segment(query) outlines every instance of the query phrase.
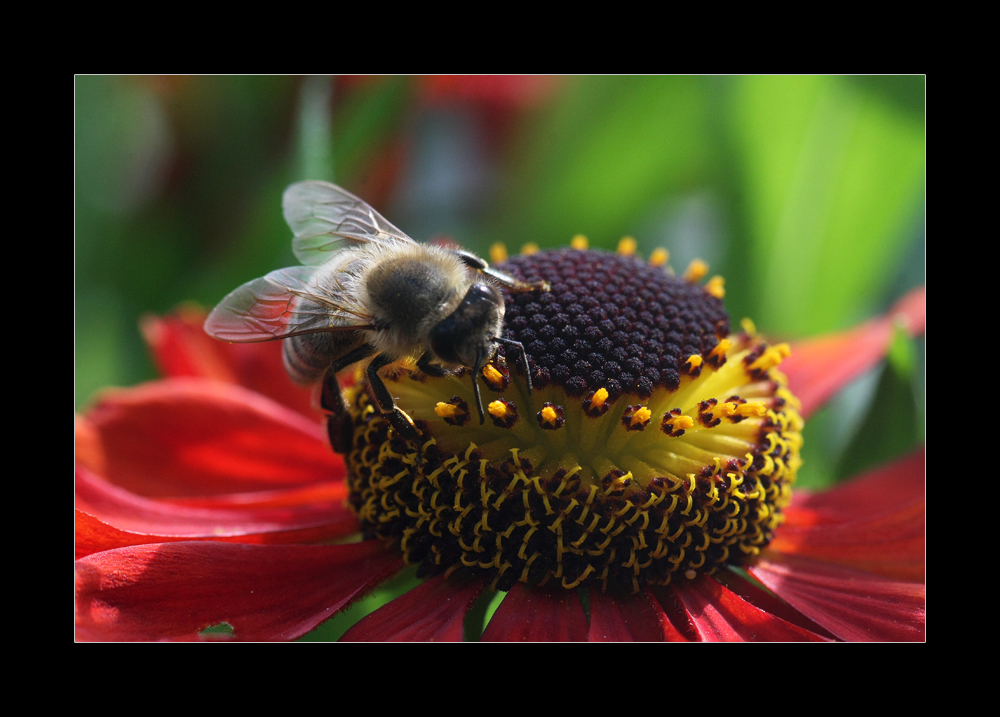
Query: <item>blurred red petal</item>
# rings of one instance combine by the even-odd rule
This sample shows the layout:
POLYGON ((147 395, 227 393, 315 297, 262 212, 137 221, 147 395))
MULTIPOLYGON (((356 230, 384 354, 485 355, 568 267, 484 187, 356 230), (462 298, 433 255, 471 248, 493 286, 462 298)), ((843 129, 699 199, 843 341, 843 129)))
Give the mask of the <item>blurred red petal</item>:
POLYGON ((196 508, 175 505, 137 496, 111 485, 78 466, 76 473, 76 503, 77 513, 76 554, 78 558, 93 552, 129 545, 198 539, 250 543, 305 543, 346 536, 358 530, 356 519, 344 503, 343 494, 347 492, 341 483, 338 487, 340 496, 331 501, 280 507, 263 507, 247 509, 219 508, 196 508))
POLYGON ((767 557, 748 570, 753 576, 803 614, 840 639, 854 641, 919 641, 924 639, 925 625, 925 590, 923 584, 894 581, 874 574, 813 559, 768 552, 767 557))
POLYGON ((823 641, 822 637, 765 611, 746 601, 711 577, 702 575, 697 578, 671 587, 677 595, 702 641, 713 642, 772 641, 823 641))
POLYGON ((924 492, 925 454, 922 448, 915 453, 891 464, 873 470, 858 478, 828 491, 798 497, 786 511, 786 520, 768 550, 820 559, 905 581, 921 582, 925 575, 925 505, 924 492))
POLYGON ((925 492, 925 449, 921 447, 913 453, 893 462, 870 470, 852 479, 825 491, 814 493, 796 491, 791 505, 786 511, 786 522, 783 526, 805 527, 811 525, 859 520, 884 514, 906 508, 924 500, 925 492))
POLYGON ((590 589, 590 615, 589 642, 674 641, 688 641, 685 637, 676 629, 667 617, 662 607, 646 585, 638 595, 626 595, 603 593, 596 589, 590 589))
POLYGON ((76 562, 76 635, 79 640, 131 640, 196 639, 203 629, 226 622, 232 627, 234 640, 289 640, 301 636, 367 592, 402 566, 398 554, 384 550, 376 540, 362 543, 334 546, 249 545, 205 542, 188 542, 128 547, 94 554, 76 562))
POLYGON ((78 432, 79 445, 87 445, 86 455, 99 454, 100 466, 89 465, 82 455, 77 459, 111 482, 137 494, 155 497, 179 497, 278 489, 334 480, 344 477, 344 461, 330 449, 324 427, 298 413, 238 386, 202 379, 166 379, 134 388, 106 392, 85 417, 85 430, 78 432))
POLYGON ((460 571, 447 580, 441 575, 431 578, 368 615, 347 631, 340 641, 386 642, 390 641, 427 642, 463 641, 464 633, 464 618, 482 590, 484 582, 460 571))
POLYGON ((561 82, 561 78, 554 76, 530 75, 434 75, 420 77, 420 87, 425 100, 431 102, 440 102, 458 100, 473 102, 501 108, 517 109, 530 107, 549 96, 556 90, 561 82))
POLYGON ((141 323, 142 332, 152 352, 154 361, 164 377, 191 377, 206 378, 241 385, 318 421, 323 417, 313 404, 310 390, 296 385, 289 379, 282 360, 282 348, 280 342, 270 342, 247 344, 232 344, 214 339, 205 333, 203 326, 207 314, 200 308, 186 306, 167 317, 145 316, 141 323))
POLYGON ((522 583, 516 583, 504 598, 494 614, 482 636, 482 641, 549 641, 554 642, 587 641, 589 627, 576 590, 565 590, 558 584, 553 587, 529 587, 522 583))
POLYGON ((802 416, 807 417, 843 387, 875 366, 885 355, 891 342, 894 324, 898 321, 903 322, 909 335, 916 336, 924 332, 925 320, 925 289, 919 288, 904 296, 885 316, 871 320, 853 329, 792 344, 792 354, 781 364, 781 369, 788 378, 790 391, 802 402, 802 416))

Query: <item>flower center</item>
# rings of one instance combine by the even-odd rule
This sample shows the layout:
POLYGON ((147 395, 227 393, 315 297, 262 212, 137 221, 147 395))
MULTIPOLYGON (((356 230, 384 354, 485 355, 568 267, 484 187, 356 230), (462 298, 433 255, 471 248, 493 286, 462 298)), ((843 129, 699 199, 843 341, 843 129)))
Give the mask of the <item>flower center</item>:
POLYGON ((505 337, 524 344, 535 389, 530 395, 517 358, 499 355, 482 370, 486 424, 479 423, 469 374, 427 378, 409 366, 386 378, 390 392, 422 431, 422 442, 404 441, 358 387, 346 392, 355 430, 348 460, 351 501, 367 537, 395 540, 409 563, 419 563, 422 575, 461 567, 490 576, 496 589, 509 589, 517 580, 537 585, 555 579, 568 589, 587 581, 637 590, 642 583, 663 583, 745 561, 766 546, 781 518, 798 467, 802 420, 776 366, 789 351, 785 345, 771 347, 748 331, 729 335, 729 321, 721 303, 721 278, 697 285, 704 271, 695 270, 682 279, 632 257, 573 249, 512 258, 502 269, 527 281, 545 279, 552 292, 506 296, 505 337))

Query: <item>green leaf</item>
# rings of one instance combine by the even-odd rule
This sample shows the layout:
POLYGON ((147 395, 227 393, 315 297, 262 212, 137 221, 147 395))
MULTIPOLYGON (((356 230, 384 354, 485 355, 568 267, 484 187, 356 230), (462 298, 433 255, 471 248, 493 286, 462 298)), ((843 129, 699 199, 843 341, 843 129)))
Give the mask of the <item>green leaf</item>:
POLYGON ((894 267, 905 251, 913 216, 921 209, 925 155, 923 117, 839 77, 742 77, 734 94, 730 116, 731 130, 741 157, 752 274, 758 293, 754 317, 762 328, 800 335, 841 328, 869 313, 894 275, 894 267))
POLYGON ((515 165, 496 237, 515 248, 529 241, 544 246, 565 246, 576 233, 586 234, 594 247, 614 247, 622 235, 632 233, 650 205, 704 184, 711 172, 713 158, 706 85, 701 77, 581 77, 570 79, 553 108, 535 123, 515 165))

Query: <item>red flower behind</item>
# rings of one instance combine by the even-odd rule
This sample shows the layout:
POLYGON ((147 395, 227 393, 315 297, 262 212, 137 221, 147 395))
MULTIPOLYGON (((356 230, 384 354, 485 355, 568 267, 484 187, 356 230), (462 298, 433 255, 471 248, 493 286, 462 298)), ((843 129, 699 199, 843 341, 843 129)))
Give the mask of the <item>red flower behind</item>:
MULTIPOLYGON (((228 345, 204 335, 201 314, 187 309, 173 318, 145 320, 143 330, 166 379, 139 387, 107 392, 76 424, 76 634, 80 640, 198 639, 205 627, 227 622, 236 640, 293 639, 305 634, 398 571, 403 562, 378 541, 331 545, 357 531, 357 523, 345 505, 344 461, 330 450, 319 413, 312 408, 309 392, 294 388, 284 375, 278 344, 228 345)), ((824 493, 797 492, 775 539, 748 572, 772 593, 731 570, 625 596, 590 590, 589 618, 573 591, 514 585, 483 633, 483 640, 923 640, 924 633, 924 455, 923 450, 824 493)), ((782 367, 806 414, 885 355, 895 321, 903 318, 911 335, 923 332, 925 294, 920 289, 905 297, 889 315, 849 331, 798 344, 782 367)), ((344 637, 349 640, 461 640, 464 617, 484 588, 482 582, 459 574, 433 577, 362 619, 344 637)))

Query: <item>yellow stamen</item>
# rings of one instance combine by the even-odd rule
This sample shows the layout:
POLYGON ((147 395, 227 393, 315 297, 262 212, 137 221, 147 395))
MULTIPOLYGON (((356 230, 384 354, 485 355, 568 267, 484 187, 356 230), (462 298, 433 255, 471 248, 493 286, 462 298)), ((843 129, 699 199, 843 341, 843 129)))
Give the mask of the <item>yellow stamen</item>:
POLYGON ((632 236, 626 236, 621 238, 618 244, 617 251, 618 254, 627 256, 631 256, 635 254, 637 247, 637 242, 632 236))
POLYGON ((656 248, 652 253, 649 260, 650 265, 655 266, 663 266, 669 261, 669 253, 666 249, 660 248, 656 248))
POLYGON ((597 390, 591 400, 591 408, 598 408, 604 405, 609 396, 608 391, 602 387, 597 390))
POLYGON ((501 383, 504 377, 493 365, 488 364, 481 370, 484 377, 491 385, 494 384, 501 383))
POLYGON ((508 409, 505 403, 499 400, 495 400, 489 404, 488 408, 489 414, 495 418, 503 418, 508 416, 508 409))
POLYGON ((523 245, 521 249, 521 254, 527 256, 535 254, 539 252, 539 247, 535 242, 530 242, 523 245))
POLYGON ((749 318, 743 318, 740 323, 743 330, 748 336, 752 337, 756 336, 757 332, 754 322, 749 318))
POLYGON ((634 427, 635 426, 648 422, 652 414, 652 413, 648 407, 642 406, 634 412, 630 418, 630 425, 634 427))
POLYGON ((686 361, 690 366, 689 370, 693 370, 701 366, 703 362, 703 358, 697 354, 693 354, 686 361))
POLYGON ((790 347, 786 342, 769 348, 747 368, 752 371, 765 371, 780 364, 783 359, 788 357, 791 353, 790 347))
POLYGON ((441 418, 455 418, 464 414, 464 411, 458 406, 451 404, 442 402, 438 402, 435 407, 435 414, 441 418))
POLYGON ((699 259, 695 259, 690 263, 683 276, 685 280, 691 283, 695 283, 699 281, 707 274, 709 267, 707 263, 699 259))
POLYGON ((756 401, 755 401, 737 405, 735 412, 738 415, 745 417, 761 417, 767 414, 767 408, 763 402, 756 401))
POLYGON ((505 262, 508 257, 506 246, 502 242, 498 242, 491 245, 489 252, 490 260, 493 264, 505 262))
POLYGON ((724 278, 720 275, 716 275, 709 280, 704 287, 707 292, 716 298, 721 299, 725 297, 724 278))
POLYGON ((583 250, 587 249, 589 245, 587 237, 581 234, 578 234, 572 238, 571 243, 571 248, 579 250, 583 250))
POLYGON ((556 425, 558 421, 558 415, 555 409, 550 406, 542 407, 541 414, 541 418, 544 423, 551 425, 556 425))
POLYGON ((667 418, 665 416, 662 426, 668 426, 673 430, 686 430, 692 428, 694 425, 694 421, 690 416, 684 415, 680 415, 667 418))
POLYGON ((732 341, 727 338, 720 340, 718 344, 713 348, 709 355, 710 358, 715 358, 723 356, 729 351, 732 346, 732 341))

